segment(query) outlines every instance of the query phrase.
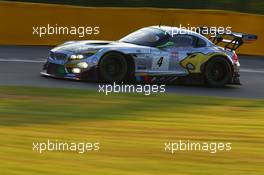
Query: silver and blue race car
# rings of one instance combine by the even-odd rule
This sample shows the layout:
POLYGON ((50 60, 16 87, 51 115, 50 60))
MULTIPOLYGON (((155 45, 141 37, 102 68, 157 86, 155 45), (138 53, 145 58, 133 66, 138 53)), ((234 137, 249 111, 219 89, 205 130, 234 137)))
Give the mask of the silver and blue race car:
POLYGON ((216 87, 222 87, 228 84, 240 84, 239 76, 239 70, 240 66, 238 58, 235 52, 236 49, 246 42, 256 40, 257 36, 249 34, 238 33, 224 34, 217 34, 216 36, 208 38, 196 32, 168 26, 153 26, 140 29, 132 33, 117 41, 70 41, 54 48, 50 52, 47 61, 44 65, 41 75, 50 77, 111 83, 115 82, 156 83, 173 84, 178 82, 187 83, 201 83, 216 87), (217 46, 222 43, 226 45, 217 46))

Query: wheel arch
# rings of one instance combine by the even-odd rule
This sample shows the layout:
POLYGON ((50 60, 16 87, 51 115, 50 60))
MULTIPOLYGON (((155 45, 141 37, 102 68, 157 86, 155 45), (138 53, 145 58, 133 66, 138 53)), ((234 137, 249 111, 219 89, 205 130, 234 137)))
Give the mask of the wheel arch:
POLYGON ((220 53, 215 53, 211 55, 207 61, 203 64, 202 63, 201 70, 202 74, 204 74, 205 69, 207 65, 212 59, 216 59, 218 56, 218 58, 221 57, 225 59, 227 61, 230 68, 232 75, 234 71, 232 62, 231 61, 226 54, 220 53))

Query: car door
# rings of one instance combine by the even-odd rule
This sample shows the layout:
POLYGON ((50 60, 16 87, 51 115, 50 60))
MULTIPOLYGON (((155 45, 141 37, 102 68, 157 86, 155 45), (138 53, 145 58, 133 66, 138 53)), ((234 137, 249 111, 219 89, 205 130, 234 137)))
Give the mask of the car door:
POLYGON ((151 65, 151 71, 156 72, 165 72, 169 70, 170 62, 169 51, 168 53, 167 49, 161 48, 152 48, 151 51, 151 60, 152 58, 151 65))
POLYGON ((163 46, 156 47, 151 49, 151 58, 152 56, 151 71, 154 72, 159 72, 160 74, 177 75, 185 75, 189 72, 180 65, 180 61, 187 57, 188 55, 192 53, 193 49, 193 37, 190 35, 186 35, 178 34, 180 35, 175 35, 168 40, 163 46))

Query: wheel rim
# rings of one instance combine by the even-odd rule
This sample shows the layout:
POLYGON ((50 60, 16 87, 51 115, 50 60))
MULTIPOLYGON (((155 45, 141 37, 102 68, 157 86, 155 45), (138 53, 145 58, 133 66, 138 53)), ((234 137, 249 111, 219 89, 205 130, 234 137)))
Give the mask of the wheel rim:
POLYGON ((221 81, 225 79, 227 75, 228 70, 227 69, 226 65, 222 63, 214 63, 216 64, 212 65, 211 69, 209 70, 210 74, 209 72, 209 78, 214 81, 221 81))
POLYGON ((118 60, 119 59, 109 58, 107 61, 106 66, 105 64, 105 69, 107 74, 112 77, 116 77, 119 76, 119 75, 122 70, 121 71, 122 67, 122 66, 118 60))

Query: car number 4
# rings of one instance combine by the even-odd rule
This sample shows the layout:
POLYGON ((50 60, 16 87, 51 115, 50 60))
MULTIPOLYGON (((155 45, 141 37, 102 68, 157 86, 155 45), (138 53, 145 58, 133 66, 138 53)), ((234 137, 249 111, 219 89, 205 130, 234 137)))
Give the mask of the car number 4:
POLYGON ((162 57, 157 61, 157 64, 160 68, 163 62, 163 57, 162 57))
POLYGON ((168 70, 169 64, 168 60, 166 58, 162 57, 157 57, 153 59, 152 64, 152 69, 155 70, 168 70))

